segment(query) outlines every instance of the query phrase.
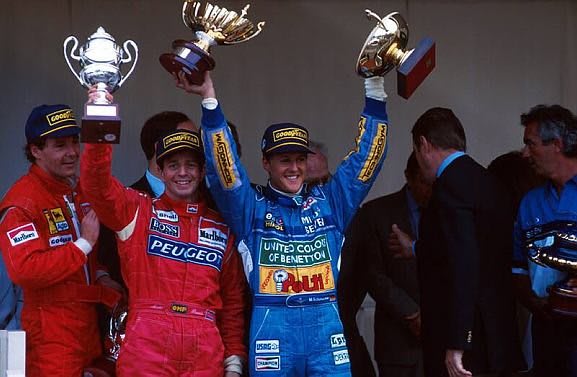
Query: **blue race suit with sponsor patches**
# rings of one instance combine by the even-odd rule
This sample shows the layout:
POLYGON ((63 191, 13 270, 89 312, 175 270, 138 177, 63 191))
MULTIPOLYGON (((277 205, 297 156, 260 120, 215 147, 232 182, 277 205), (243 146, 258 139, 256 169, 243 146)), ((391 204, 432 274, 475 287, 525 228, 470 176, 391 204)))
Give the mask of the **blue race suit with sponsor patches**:
POLYGON ((239 160, 233 140, 220 107, 211 110, 203 107, 202 128, 207 162, 206 172, 211 192, 223 216, 239 240, 239 247, 251 289, 253 304, 249 350, 250 376, 350 376, 349 360, 336 300, 336 286, 339 258, 345 230, 355 212, 371 187, 386 155, 387 121, 385 103, 366 98, 366 106, 360 121, 356 147, 343 161, 329 182, 322 186, 305 187, 298 196, 288 196, 269 186, 252 188, 245 170, 239 160))

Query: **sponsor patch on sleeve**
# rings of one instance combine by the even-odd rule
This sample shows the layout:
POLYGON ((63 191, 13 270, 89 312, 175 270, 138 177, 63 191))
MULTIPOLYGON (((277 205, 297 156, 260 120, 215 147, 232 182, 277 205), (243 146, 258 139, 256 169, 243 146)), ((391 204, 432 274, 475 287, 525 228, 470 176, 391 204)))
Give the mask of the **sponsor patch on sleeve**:
POLYGON ((387 137, 387 125, 383 123, 378 123, 376 133, 371 143, 370 149, 366 160, 358 176, 358 179, 363 182, 369 181, 373 176, 376 169, 384 154, 386 145, 387 137))
POLYGON ((279 353, 280 351, 280 344, 279 340, 257 340, 255 344, 255 353, 279 353))
POLYGON ((280 356, 255 356, 255 371, 277 371, 281 369, 280 362, 280 356))
POLYGON ((223 188, 230 189, 236 187, 237 183, 235 172, 234 162, 229 141, 226 137, 223 131, 212 133, 213 152, 216 168, 223 188))
POLYGON ((334 351, 333 354, 334 361, 335 365, 339 365, 349 363, 349 357, 348 350, 344 350, 334 351))
POLYGON ((346 340, 344 334, 340 333, 341 334, 335 334, 331 336, 331 348, 345 347, 346 345, 346 340))
POLYGON ((29 223, 6 232, 12 246, 16 246, 32 240, 34 239, 38 239, 39 237, 38 233, 33 223, 29 223))
POLYGON ((52 237, 49 240, 49 246, 51 247, 55 247, 63 245, 69 242, 72 242, 73 239, 71 234, 65 234, 67 235, 63 235, 52 237))

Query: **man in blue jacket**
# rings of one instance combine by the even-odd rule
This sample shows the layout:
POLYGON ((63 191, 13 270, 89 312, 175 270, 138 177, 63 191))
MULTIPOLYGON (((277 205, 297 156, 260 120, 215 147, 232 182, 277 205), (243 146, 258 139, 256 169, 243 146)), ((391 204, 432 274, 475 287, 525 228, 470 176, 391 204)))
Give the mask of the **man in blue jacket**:
POLYGON ((388 124, 385 103, 385 95, 382 77, 366 79, 366 105, 361 117, 355 147, 338 168, 330 180, 324 185, 307 186, 304 182, 307 176, 306 161, 310 151, 308 131, 304 127, 291 123, 273 124, 265 130, 261 145, 263 167, 269 175, 268 185, 252 187, 248 176, 238 157, 235 143, 217 99, 209 73, 200 87, 190 84, 182 74, 177 79, 177 86, 202 97, 202 130, 206 159, 206 174, 210 190, 223 216, 237 237, 252 295, 252 309, 249 354, 251 376, 350 376, 349 358, 337 305, 336 286, 343 235, 351 219, 371 187, 381 167, 386 153, 388 124))

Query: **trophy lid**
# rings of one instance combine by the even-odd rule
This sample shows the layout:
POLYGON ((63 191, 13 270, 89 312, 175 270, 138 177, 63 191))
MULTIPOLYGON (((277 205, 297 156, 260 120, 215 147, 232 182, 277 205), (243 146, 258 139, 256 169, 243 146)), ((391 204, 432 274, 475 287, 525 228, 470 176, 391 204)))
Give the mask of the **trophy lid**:
POLYGON ((108 33, 105 30, 102 26, 99 26, 96 32, 91 35, 88 39, 88 41, 90 41, 96 39, 107 39, 111 41, 115 42, 115 39, 108 33))

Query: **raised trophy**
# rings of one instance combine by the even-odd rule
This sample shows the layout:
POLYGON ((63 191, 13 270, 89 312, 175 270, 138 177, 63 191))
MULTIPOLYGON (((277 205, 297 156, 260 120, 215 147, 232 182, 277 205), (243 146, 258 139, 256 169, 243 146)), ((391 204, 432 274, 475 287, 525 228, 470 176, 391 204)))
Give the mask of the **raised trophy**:
POLYGON ((215 45, 232 45, 248 41, 260 33, 265 22, 259 22, 256 26, 249 20, 245 18, 249 5, 245 5, 240 14, 206 2, 203 6, 201 1, 186 0, 183 5, 182 12, 183 23, 194 32, 193 40, 175 40, 172 45, 173 52, 162 54, 159 59, 163 67, 172 74, 185 73, 189 81, 198 85, 202 84, 205 71, 214 69, 216 63, 210 54, 210 48, 215 45))
POLYGON ((557 282, 548 288, 549 296, 549 305, 552 311, 558 314, 574 317, 577 317, 577 223, 569 221, 561 225, 563 226, 556 225, 555 229, 543 229, 537 234, 532 234, 528 235, 527 242, 528 255, 530 259, 536 263, 562 271, 567 274, 566 278, 557 282))
POLYGON ((368 18, 378 22, 369 35, 362 48, 357 61, 356 69, 358 74, 363 77, 383 76, 397 66, 397 78, 398 94, 407 100, 435 67, 435 42, 429 38, 422 39, 416 48, 410 50, 406 49, 409 37, 408 24, 398 12, 393 12, 382 18, 367 8, 366 13, 368 18))
POLYGON ((106 98, 106 93, 112 93, 118 89, 132 73, 138 59, 138 48, 135 42, 128 40, 120 47, 112 36, 106 32, 104 28, 99 27, 80 48, 78 54, 75 54, 79 43, 77 37, 69 36, 64 42, 64 56, 70 69, 82 86, 88 89, 96 84, 98 96, 93 102, 85 104, 85 112, 82 120, 81 141, 91 143, 104 143, 117 144, 120 140, 120 127, 121 123, 117 104, 110 103, 106 98), (123 77, 120 68, 123 63, 127 63, 133 61, 132 65, 127 74, 123 77), (80 70, 78 74, 70 62, 70 58, 79 62, 80 70), (74 42, 69 56, 68 47, 71 42, 74 42), (129 45, 134 51, 134 59, 129 50, 129 45))

